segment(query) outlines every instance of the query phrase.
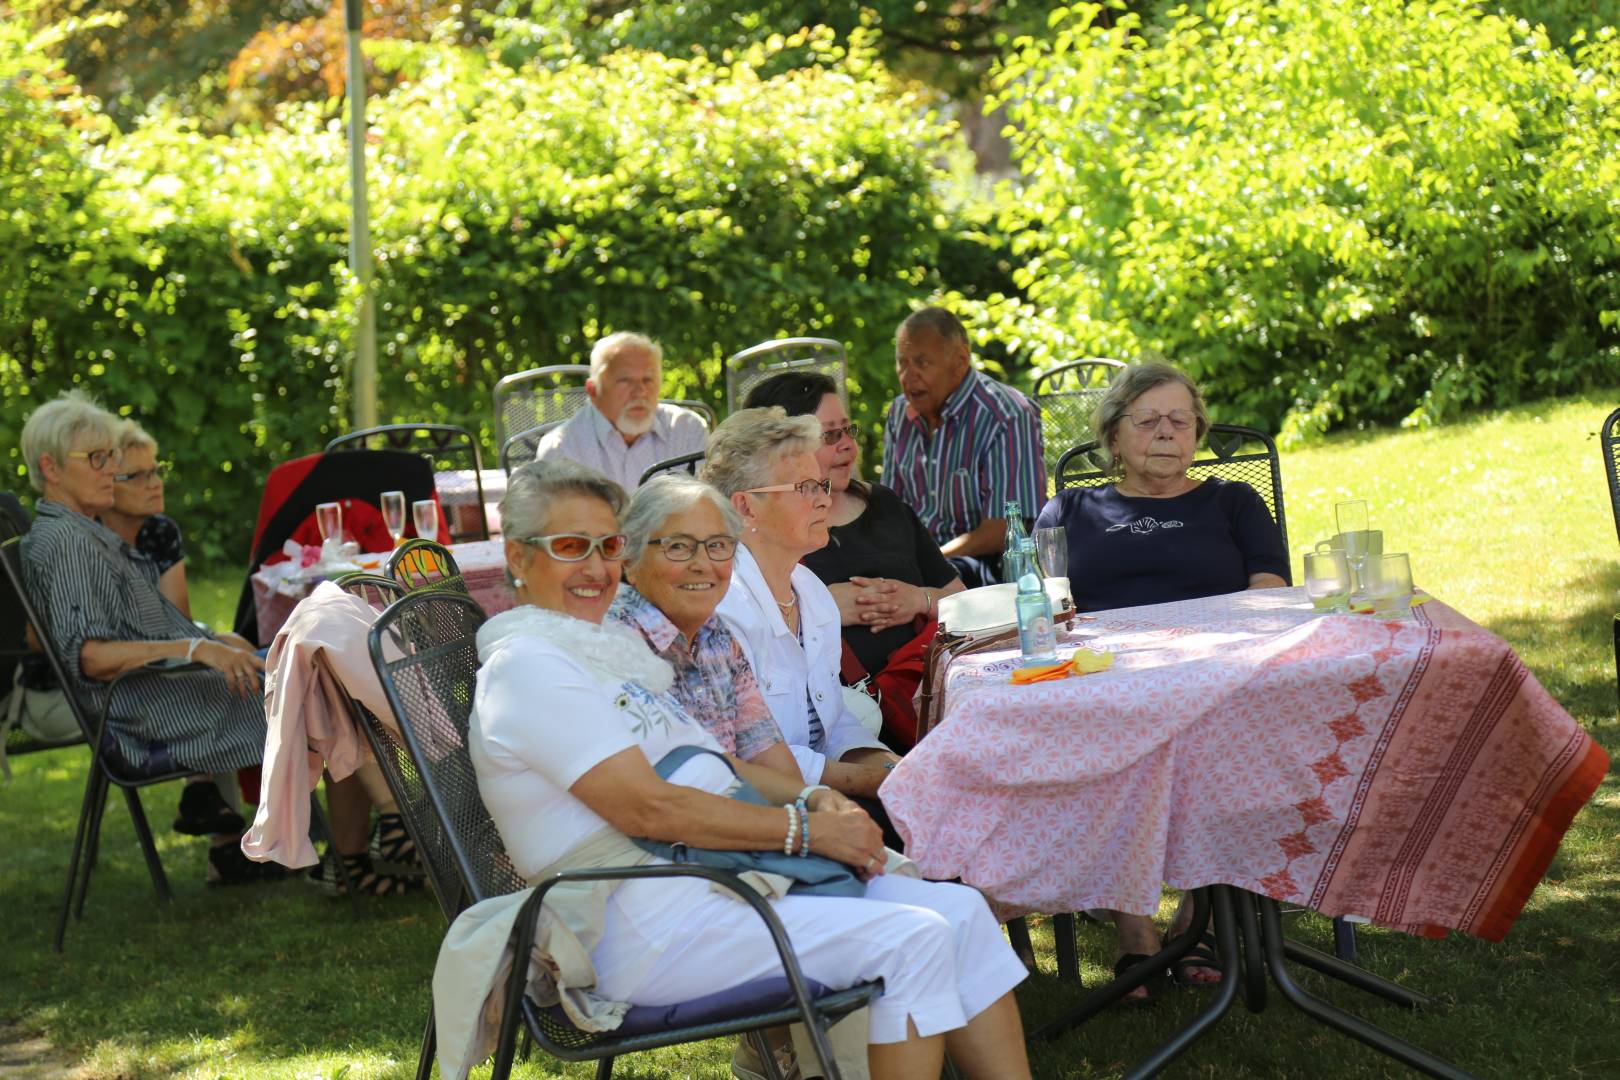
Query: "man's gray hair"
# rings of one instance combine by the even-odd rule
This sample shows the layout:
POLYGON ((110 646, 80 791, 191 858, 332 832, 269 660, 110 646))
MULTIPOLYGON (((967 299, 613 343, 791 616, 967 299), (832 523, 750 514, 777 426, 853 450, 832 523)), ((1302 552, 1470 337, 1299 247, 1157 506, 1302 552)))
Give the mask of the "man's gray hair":
POLYGON ((37 492, 45 492, 45 480, 41 468, 41 458, 49 454, 59 469, 67 465, 67 456, 78 442, 95 443, 90 449, 117 447, 118 418, 100 407, 88 393, 74 388, 36 409, 28 418, 21 433, 20 444, 31 484, 37 492))
POLYGON ((610 360, 620 351, 627 348, 638 348, 650 351, 658 364, 662 364, 663 354, 662 347, 657 343, 643 334, 627 331, 619 331, 597 341, 592 348, 590 356, 590 378, 595 379, 600 376, 610 360))
POLYGON ((633 563, 639 561, 647 549, 649 541, 670 517, 704 501, 708 502, 720 512, 728 532, 735 537, 740 535, 743 525, 741 517, 725 497, 712 486, 695 477, 678 473, 665 473, 654 477, 637 489, 631 496, 620 526, 628 539, 626 561, 633 563))
MULTIPOLYGON (((514 471, 508 480, 506 493, 499 505, 503 535, 509 539, 520 540, 543 534, 557 499, 571 494, 598 498, 608 504, 616 516, 623 511, 626 496, 619 484, 601 473, 565 458, 553 457, 544 460, 527 463, 514 471)), ((571 527, 560 527, 564 531, 571 531, 571 527)))
POLYGON ((943 307, 929 306, 913 312, 902 321, 896 332, 896 340, 903 336, 923 330, 934 331, 943 341, 970 344, 965 326, 954 313, 943 307))
POLYGON ((155 452, 158 442, 140 424, 132 419, 124 419, 119 423, 117 431, 117 445, 122 452, 132 449, 149 449, 155 452))
POLYGON ((1114 378, 1093 416, 1093 425, 1099 453, 1107 469, 1118 471, 1120 466, 1110 445, 1116 429, 1133 404, 1142 394, 1167 383, 1178 383, 1188 389, 1192 400, 1197 439, 1202 441, 1210 424, 1204 399, 1196 383, 1181 370, 1162 360, 1147 360, 1133 363, 1114 378))
POLYGON ((720 424, 708 437, 702 479, 728 497, 737 492, 768 485, 770 472, 777 460, 788 454, 814 453, 820 442, 821 425, 813 415, 789 416, 780 406, 738 410, 720 424))

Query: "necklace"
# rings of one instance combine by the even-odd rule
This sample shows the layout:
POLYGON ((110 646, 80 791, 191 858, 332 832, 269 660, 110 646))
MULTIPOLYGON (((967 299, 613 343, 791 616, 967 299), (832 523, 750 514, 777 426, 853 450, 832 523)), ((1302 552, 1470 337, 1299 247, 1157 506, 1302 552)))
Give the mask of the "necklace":
POLYGON ((792 611, 796 604, 796 593, 787 602, 778 601, 774 601, 776 604, 785 614, 792 611))

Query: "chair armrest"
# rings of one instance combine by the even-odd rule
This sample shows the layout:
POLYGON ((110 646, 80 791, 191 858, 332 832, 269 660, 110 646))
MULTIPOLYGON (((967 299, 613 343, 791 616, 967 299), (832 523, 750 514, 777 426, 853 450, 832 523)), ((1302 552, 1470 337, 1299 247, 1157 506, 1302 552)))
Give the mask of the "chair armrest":
POLYGON ((532 950, 538 920, 546 893, 555 885, 563 882, 657 878, 697 877, 706 879, 733 892, 759 915, 771 936, 798 1008, 808 1021, 814 1006, 795 954, 777 915, 763 897, 733 872, 692 864, 653 864, 636 866, 564 871, 543 881, 521 908, 513 929, 514 964, 508 979, 499 1035, 497 1040, 495 1077, 503 1075, 502 1062, 510 1069, 528 971, 527 957, 532 950))
POLYGON ((214 670, 207 665, 195 660, 189 661, 176 658, 161 658, 125 671, 111 679, 103 693, 98 725, 92 749, 93 753, 99 754, 117 688, 128 680, 155 677, 170 677, 214 670))

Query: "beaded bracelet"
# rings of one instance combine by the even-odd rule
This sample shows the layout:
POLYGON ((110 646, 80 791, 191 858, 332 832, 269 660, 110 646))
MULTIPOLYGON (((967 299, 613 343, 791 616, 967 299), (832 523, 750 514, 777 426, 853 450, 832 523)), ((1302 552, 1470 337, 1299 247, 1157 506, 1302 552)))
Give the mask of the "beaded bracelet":
POLYGON ((788 826, 783 848, 783 855, 793 855, 796 844, 799 823, 796 809, 792 806, 786 807, 788 818, 788 826))
POLYGON ((802 841, 798 853, 799 857, 806 857, 810 852, 810 834, 809 811, 801 802, 797 808, 801 818, 802 841))

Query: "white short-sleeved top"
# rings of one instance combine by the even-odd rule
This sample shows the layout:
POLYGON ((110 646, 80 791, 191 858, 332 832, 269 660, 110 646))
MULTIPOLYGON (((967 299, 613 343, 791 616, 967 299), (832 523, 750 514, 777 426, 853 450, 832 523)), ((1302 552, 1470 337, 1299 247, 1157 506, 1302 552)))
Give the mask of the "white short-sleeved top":
MULTIPOLYGON (((497 645, 479 670, 468 744, 481 795, 519 873, 530 879, 608 823, 568 791, 592 767, 626 749, 639 746, 651 765, 678 746, 693 745, 719 750, 713 738, 667 694, 654 694, 633 682, 609 683, 598 680, 556 645, 540 637, 519 634, 497 645)), ((717 793, 724 792, 734 778, 722 760, 705 755, 686 763, 671 781, 717 793)))

